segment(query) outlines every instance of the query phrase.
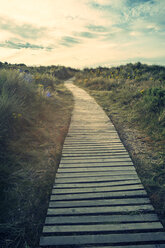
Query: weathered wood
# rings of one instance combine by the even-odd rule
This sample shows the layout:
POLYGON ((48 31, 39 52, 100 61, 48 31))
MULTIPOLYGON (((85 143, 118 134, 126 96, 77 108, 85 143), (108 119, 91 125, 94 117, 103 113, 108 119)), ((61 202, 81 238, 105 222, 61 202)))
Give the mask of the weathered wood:
POLYGON ((123 233, 119 234, 114 234, 108 235, 110 234, 86 235, 64 236, 58 236, 42 237, 41 240, 41 245, 43 246, 56 244, 57 245, 74 245, 101 244, 121 244, 127 243, 125 244, 132 243, 136 244, 139 242, 149 242, 147 243, 155 242, 159 243, 160 242, 165 242, 165 236, 163 232, 149 232, 147 233, 127 233, 127 235, 123 233))
POLYGON ((72 156, 72 154, 77 155, 77 156, 80 155, 86 155, 86 154, 90 155, 94 155, 101 154, 99 155, 110 154, 123 154, 127 153, 128 155, 128 152, 123 148, 113 148, 115 149, 111 148, 107 149, 106 148, 102 149, 98 148, 100 149, 87 149, 89 150, 85 149, 86 150, 82 149, 78 149, 79 148, 75 149, 67 149, 63 150, 63 155, 67 155, 72 156))
POLYGON ((88 151, 89 155, 90 153, 94 154, 99 152, 100 153, 112 153, 110 152, 119 153, 127 150, 125 148, 120 146, 121 147, 113 147, 115 148, 109 147, 111 148, 105 147, 94 147, 96 148, 91 147, 85 148, 87 147, 78 148, 74 147, 76 148, 67 148, 63 149, 63 154, 73 154, 71 153, 78 154, 86 154, 88 151))
POLYGON ((103 157, 107 156, 111 157, 112 156, 117 156, 119 157, 125 155, 129 156, 128 153, 129 152, 124 151, 112 152, 114 151, 110 152, 100 152, 102 151, 94 152, 87 152, 86 150, 86 153, 80 153, 82 152, 76 153, 75 152, 62 154, 62 157, 73 157, 71 158, 76 157, 91 157, 95 156, 93 157, 103 156, 103 157))
POLYGON ((70 194, 61 194, 63 195, 56 194, 52 194, 51 196, 51 200, 73 200, 90 199, 96 199, 115 198, 120 198, 137 197, 145 196, 147 195, 145 190, 133 190, 131 191, 125 191, 107 192, 96 192, 95 194, 93 193, 88 193, 70 194))
POLYGON ((103 166, 97 167, 76 167, 76 168, 65 166, 66 167, 62 167, 58 169, 58 173, 67 173, 84 172, 100 172, 107 171, 105 172, 112 171, 135 171, 135 168, 132 166, 113 166, 101 167, 103 166))
POLYGON ((111 199, 91 200, 93 199, 87 200, 82 200, 78 201, 74 200, 70 201, 65 200, 63 201, 50 201, 49 206, 50 207, 62 207, 60 208, 69 207, 82 207, 99 206, 115 206, 130 205, 134 205, 149 204, 150 202, 151 201, 147 198, 141 197, 143 198, 134 198, 116 199, 111 199))
POLYGON ((75 178, 77 177, 73 178, 56 178, 55 181, 57 183, 78 183, 78 182, 82 183, 97 182, 106 182, 104 181, 108 182, 113 181, 130 180, 134 180, 133 179, 137 180, 138 178, 139 177, 135 174, 136 175, 129 174, 131 175, 116 175, 96 177, 83 177, 75 178))
POLYGON ((115 137, 119 138, 119 134, 118 136, 117 132, 113 131, 115 132, 108 133, 96 134, 98 135, 92 134, 87 134, 89 135, 83 134, 76 135, 71 134, 68 136, 66 136, 65 141, 70 139, 71 140, 76 141, 77 139, 81 140, 82 139, 86 139, 90 140, 91 139, 95 139, 108 140, 114 137, 117 138, 115 137))
POLYGON ((88 193, 105 192, 109 192, 125 190, 131 190, 144 189, 144 187, 140 184, 138 185, 131 185, 121 186, 101 187, 85 188, 74 188, 62 189, 54 188, 52 191, 53 194, 65 194, 82 193, 88 193))
POLYGON ((117 143, 110 143, 106 144, 105 142, 105 144, 99 143, 86 144, 82 144, 82 143, 78 145, 76 144, 68 144, 68 145, 64 143, 63 148, 66 149, 82 149, 86 148, 84 149, 93 148, 95 149, 100 148, 112 148, 123 147, 123 145, 120 141, 119 143, 115 142, 117 143))
POLYGON ((94 137, 96 136, 88 136, 88 137, 84 135, 84 136, 77 137, 73 138, 74 137, 68 137, 65 139, 65 143, 81 143, 83 142, 85 143, 88 142, 86 143, 90 142, 88 143, 93 142, 102 142, 100 143, 104 142, 102 143, 111 142, 113 140, 121 143, 121 140, 120 140, 118 135, 111 134, 113 135, 107 135, 103 137, 98 136, 94 137), (108 137, 109 136, 111 137, 108 137))
POLYGON ((66 163, 61 161, 60 165, 60 169, 61 168, 65 166, 70 167, 79 167, 77 168, 83 167, 87 168, 88 167, 97 167, 97 166, 101 168, 102 167, 109 166, 107 167, 112 166, 126 166, 130 165, 133 166, 133 165, 132 161, 112 161, 104 162, 106 161, 99 163, 101 162, 97 162, 81 163, 81 164, 77 162, 77 163, 72 162, 70 163, 66 163))
POLYGON ((98 187, 113 186, 130 185, 134 185, 139 184, 142 182, 138 179, 136 180, 126 180, 105 182, 98 182, 84 183, 86 184, 82 183, 64 183, 66 184, 60 183, 55 183, 53 187, 54 188, 68 188, 66 189, 71 188, 89 188, 98 187))
POLYGON ((82 154, 75 154, 73 153, 72 155, 68 154, 62 155, 62 159, 66 159, 64 158, 74 160, 75 158, 78 159, 86 159, 90 158, 90 159, 94 158, 98 159, 96 158, 114 158, 112 157, 117 158, 115 157, 120 158, 125 158, 129 157, 128 153, 126 152, 123 152, 119 153, 106 153, 102 154, 100 153, 94 154, 90 154, 86 153, 86 155, 82 154))
POLYGON ((135 212, 137 211, 142 213, 147 211, 154 211, 153 206, 149 204, 147 205, 143 205, 119 206, 111 206, 87 207, 82 207, 76 208, 78 207, 72 208, 48 208, 47 216, 48 215, 80 215, 84 214, 88 215, 93 214, 112 214, 116 213, 119 214, 123 213, 135 212))
POLYGON ((126 232, 134 230, 152 230, 152 229, 156 230, 156 229, 160 230, 162 227, 162 225, 158 222, 150 222, 148 223, 127 223, 118 225, 118 224, 97 224, 85 225, 73 225, 49 226, 45 226, 43 230, 43 233, 80 233, 84 232, 89 234, 91 232, 103 232, 101 233, 109 232, 120 231, 126 232))
POLYGON ((74 159, 62 158, 61 161, 63 163, 81 163, 79 164, 86 163, 96 163, 111 162, 131 162, 131 159, 129 157, 123 158, 125 157, 115 157, 109 158, 111 157, 105 158, 92 158, 88 157, 90 158, 72 158, 74 159))
POLYGON ((80 146, 81 148, 81 145, 88 145, 86 146, 91 145, 98 145, 96 144, 101 145, 110 145, 115 144, 113 145, 119 144, 121 145, 122 144, 120 140, 118 139, 112 138, 114 139, 112 139, 108 141, 102 141, 98 140, 92 141, 80 141, 82 142, 78 141, 80 142, 76 141, 70 141, 64 142, 65 147, 67 144, 68 146, 73 145, 80 146))
POLYGON ((143 205, 133 205, 129 206, 125 205, 121 206, 99 206, 91 207, 77 207, 59 208, 48 208, 48 212, 47 215, 80 215, 101 214, 115 214, 113 213, 119 214, 123 214, 132 212, 136 212, 143 213, 147 211, 148 212, 153 212, 154 210, 152 205, 150 204, 145 204, 143 205))
POLYGON ((90 215, 90 219, 88 215, 72 216, 50 216, 52 217, 47 216, 46 219, 45 223, 48 224, 54 224, 58 225, 65 224, 81 224, 79 223, 85 224, 90 223, 88 224, 97 223, 118 223, 120 226, 120 223, 130 223, 147 222, 151 222, 158 221, 158 218, 156 214, 142 213, 140 215, 136 213, 135 214, 131 214, 119 215, 121 214, 115 215, 105 215, 107 214, 101 215, 90 215))
POLYGON ((70 178, 79 177, 93 177, 91 176, 95 177, 106 176, 110 175, 108 176, 119 175, 136 175, 136 171, 131 171, 133 170, 129 171, 130 170, 126 171, 123 170, 119 171, 109 171, 103 172, 105 171, 101 172, 102 171, 94 172, 88 172, 90 171, 78 173, 77 172, 73 173, 58 173, 56 174, 56 178, 68 178, 72 177, 70 178))

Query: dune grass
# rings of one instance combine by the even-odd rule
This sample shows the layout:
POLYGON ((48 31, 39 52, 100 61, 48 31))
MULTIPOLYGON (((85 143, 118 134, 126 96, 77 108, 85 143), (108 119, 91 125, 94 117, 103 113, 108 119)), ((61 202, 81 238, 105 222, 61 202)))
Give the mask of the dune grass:
POLYGON ((32 75, 14 70, 0 70, 0 116, 1 120, 0 125, 0 194, 1 198, 0 211, 0 247, 6 248, 9 247, 18 247, 25 248, 38 246, 39 238, 47 209, 50 195, 55 175, 60 159, 63 142, 69 125, 73 102, 72 97, 62 84, 59 79, 44 73, 34 73, 32 75))
POLYGON ((152 202, 164 225, 165 225, 165 187, 164 183, 165 177, 165 68, 157 66, 149 66, 138 63, 110 69, 106 68, 86 69, 82 72, 77 74, 75 82, 78 86, 85 88, 96 100, 101 105, 116 127, 119 133, 121 138, 129 152, 131 157, 133 160, 137 171, 149 195, 152 202))

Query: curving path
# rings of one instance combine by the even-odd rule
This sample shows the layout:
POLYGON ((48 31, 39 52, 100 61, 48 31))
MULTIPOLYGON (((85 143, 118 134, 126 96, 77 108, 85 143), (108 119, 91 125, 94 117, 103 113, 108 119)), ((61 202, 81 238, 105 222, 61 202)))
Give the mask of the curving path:
POLYGON ((165 236, 162 226, 157 217, 138 176, 134 166, 113 125, 105 113, 92 97, 83 90, 73 85, 71 79, 66 82, 67 88, 72 91, 75 101, 75 105, 68 134, 65 140, 62 157, 53 188, 46 219, 40 243, 40 247, 95 247, 99 248, 103 247, 130 248, 152 248, 165 247, 165 236))

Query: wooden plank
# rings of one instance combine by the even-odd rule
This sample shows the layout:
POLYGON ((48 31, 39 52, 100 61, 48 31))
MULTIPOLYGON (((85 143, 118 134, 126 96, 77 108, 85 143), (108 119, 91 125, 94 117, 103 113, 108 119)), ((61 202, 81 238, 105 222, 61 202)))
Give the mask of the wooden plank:
POLYGON ((79 167, 81 168, 77 167, 75 168, 66 166, 64 167, 65 166, 58 168, 58 173, 65 173, 69 172, 67 173, 83 172, 95 172, 108 171, 106 172, 111 171, 135 171, 135 167, 133 166, 113 166, 101 167, 103 166, 97 167, 79 167))
POLYGON ((138 244, 138 242, 142 243, 143 242, 149 242, 147 243, 155 242, 159 243, 160 242, 165 242, 165 236, 163 232, 149 232, 147 233, 127 233, 127 235, 124 233, 118 234, 114 234, 108 235, 110 234, 86 235, 65 236, 55 236, 41 237, 40 244, 41 246, 52 245, 75 245, 100 244, 121 244, 127 243, 125 244, 131 243, 138 244))
POLYGON ((68 178, 72 177, 70 178, 79 177, 93 177, 91 176, 95 177, 106 176, 110 175, 108 176, 119 175, 137 175, 136 171, 114 171, 98 172, 91 172, 87 171, 89 172, 73 173, 56 173, 56 178, 68 178))
POLYGON ((103 149, 91 149, 87 150, 86 148, 86 150, 82 149, 63 149, 63 155, 70 155, 74 154, 77 155, 94 154, 92 155, 99 154, 103 155, 106 154, 123 154, 127 153, 128 155, 128 152, 124 149, 126 148, 111 148, 107 149, 109 148, 105 148, 103 149))
POLYGON ((132 205, 149 204, 150 202, 151 201, 147 198, 141 197, 143 198, 134 198, 116 199, 110 199, 92 200, 87 200, 75 201, 77 200, 69 201, 50 201, 49 206, 50 207, 70 207, 82 207, 99 206, 111 206, 128 205, 132 205))
POLYGON ((95 182, 116 181, 127 180, 131 180, 135 179, 135 180, 139 179, 137 175, 133 175, 132 174, 128 175, 116 175, 96 177, 86 177, 82 178, 84 177, 76 178, 56 178, 55 181, 57 183, 76 183, 80 182, 83 183, 95 182))
POLYGON ((88 142, 86 143, 90 142, 88 143, 93 142, 108 142, 113 140, 115 141, 119 141, 121 142, 118 135, 114 134, 116 135, 112 134, 114 135, 107 135, 103 137, 97 136, 99 135, 93 136, 89 136, 75 137, 77 136, 73 137, 69 137, 65 138, 65 143, 81 143, 81 142, 85 143, 88 142))
POLYGON ((113 152, 117 153, 122 151, 126 151, 127 150, 123 147, 113 147, 115 148, 109 147, 111 148, 105 147, 98 147, 92 148, 94 147, 89 147, 88 149, 84 147, 85 148, 81 147, 83 148, 78 148, 74 147, 76 148, 63 148, 63 153, 65 154, 69 153, 70 154, 74 152, 76 155, 76 153, 80 154, 79 153, 83 154, 87 152, 95 154, 94 153, 102 152, 100 153, 106 153, 113 152))
POLYGON ((75 122, 74 120, 75 123, 73 123, 73 118, 72 119, 71 125, 70 127, 70 131, 75 130, 91 130, 93 131, 99 129, 99 128, 102 129, 103 127, 107 129, 105 130, 116 130, 113 124, 112 125, 110 121, 111 120, 107 121, 107 123, 96 123, 87 124, 85 125, 84 123, 80 122, 81 123, 76 123, 76 120, 75 122), (91 125, 93 124, 93 126, 91 125))
POLYGON ((103 160, 104 161, 112 160, 117 161, 130 161, 130 157, 128 153, 127 152, 121 153, 114 153, 100 154, 99 152, 96 154, 77 154, 73 152, 72 155, 63 155, 61 159, 61 161, 68 161, 68 163, 71 159, 73 162, 77 160, 80 161, 80 160, 85 161, 94 161, 99 162, 103 160))
POLYGON ((95 149, 100 148, 112 148, 123 147, 123 144, 120 142, 116 143, 118 142, 114 143, 110 143, 106 144, 98 143, 100 144, 96 143, 88 144, 88 145, 86 144, 82 144, 82 143, 78 145, 74 144, 68 144, 68 145, 64 143, 63 148, 64 149, 76 149, 74 148, 80 149, 97 148, 95 149))
POLYGON ((67 164, 60 166, 58 170, 58 172, 77 172, 92 171, 96 171, 94 172, 101 171, 118 171, 127 170, 131 171, 129 170, 135 171, 135 167, 132 165, 121 165, 119 166, 111 164, 109 165, 104 166, 104 163, 103 165, 101 164, 99 165, 98 163, 98 166, 94 166, 90 164, 87 167, 82 164, 79 166, 75 166, 75 163, 73 167, 72 164, 67 165, 67 164))
POLYGON ((120 161, 116 161, 104 162, 100 163, 100 162, 97 163, 93 163, 93 162, 81 164, 77 163, 65 163, 62 161, 61 160, 60 167, 61 168, 65 166, 74 168, 73 167, 83 168, 94 167, 100 167, 98 168, 113 166, 111 167, 116 166, 116 167, 121 166, 129 166, 127 165, 133 166, 133 165, 132 161, 125 161, 127 162, 120 161))
POLYGON ((91 215, 89 220, 89 216, 88 215, 74 216, 50 216, 52 217, 47 216, 46 219, 45 224, 57 224, 55 225, 62 224, 81 224, 79 223, 85 224, 90 223, 88 224, 97 223, 130 223, 147 222, 151 222, 158 221, 158 218, 156 214, 142 213, 139 214, 135 213, 137 214, 132 215, 134 214, 129 215, 127 214, 123 215, 117 214, 119 215, 105 215, 107 214, 101 215, 91 215))
POLYGON ((78 133, 82 134, 80 133, 87 134, 96 134, 100 133, 101 134, 109 132, 109 133, 112 132, 116 132, 116 130, 114 126, 108 127, 107 126, 101 129, 102 128, 94 129, 89 129, 85 127, 72 127, 72 125, 71 123, 69 130, 68 135, 73 134, 80 134, 78 133))
POLYGON ((131 162, 131 159, 128 157, 125 158, 123 157, 120 158, 116 157, 111 158, 110 157, 106 158, 83 158, 85 159, 79 158, 72 158, 74 159, 62 158, 61 161, 63 163, 76 163, 74 162, 81 163, 95 162, 99 163, 104 162, 131 162))
POLYGON ((109 150, 111 149, 107 150, 105 149, 99 150, 101 149, 95 150, 97 149, 90 150, 86 151, 88 150, 83 151, 83 150, 78 151, 77 149, 77 151, 74 149, 71 151, 68 150, 68 151, 63 150, 63 154, 62 155, 66 156, 70 156, 75 155, 80 156, 84 155, 83 156, 87 155, 86 156, 94 155, 92 156, 97 155, 123 155, 127 154, 128 156, 128 152, 123 148, 124 149, 116 149, 118 148, 109 150))
POLYGON ((113 137, 119 137, 118 133, 114 131, 113 132, 111 131, 112 132, 107 133, 109 132, 104 133, 90 134, 91 133, 85 134, 87 133, 82 134, 78 133, 80 134, 77 134, 73 133, 75 134, 70 133, 68 134, 70 135, 66 136, 65 140, 73 139, 73 141, 75 137, 76 141, 78 139, 84 138, 88 139, 92 138, 93 139, 108 139, 110 136, 110 138, 113 137))
POLYGON ((99 166, 99 167, 110 166, 124 166, 133 165, 132 161, 107 161, 109 162, 105 161, 100 163, 101 162, 96 163, 98 162, 93 162, 81 164, 73 162, 72 163, 68 162, 70 163, 66 163, 62 161, 60 163, 60 167, 63 166, 67 166, 68 164, 68 167, 91 167, 96 166, 94 167, 99 166))
POLYGON ((69 134, 73 135, 75 134, 76 135, 78 134, 89 135, 87 134, 91 135, 106 134, 110 135, 112 133, 116 132, 116 128, 115 130, 114 126, 110 127, 106 125, 107 126, 102 127, 104 126, 98 126, 97 128, 93 129, 90 127, 86 127, 88 126, 80 128, 76 127, 71 127, 69 130, 68 134, 71 135, 69 134))
POLYGON ((90 139, 88 140, 93 139, 95 140, 99 139, 104 140, 108 140, 110 138, 114 138, 112 137, 119 138, 119 136, 117 132, 113 131, 114 132, 110 131, 112 132, 108 132, 100 133, 98 132, 94 134, 88 133, 88 134, 84 132, 83 134, 77 134, 73 133, 75 134, 70 133, 69 136, 66 136, 65 140, 74 140, 75 137, 75 141, 81 139, 90 139))
POLYGON ((66 154, 66 153, 62 155, 62 158, 75 159, 75 157, 78 158, 94 158, 92 157, 97 158, 105 158, 109 157, 109 158, 113 157, 117 158, 115 157, 129 157, 129 156, 128 152, 114 153, 105 153, 103 154, 99 152, 94 154, 90 153, 92 154, 87 153, 85 154, 74 154, 74 152, 70 154, 66 154))
POLYGON ((74 145, 79 146, 84 145, 88 145, 86 146, 91 145, 97 145, 95 144, 102 145, 106 145, 119 144, 121 145, 122 144, 120 140, 118 138, 114 139, 115 138, 108 140, 110 141, 105 141, 101 140, 103 141, 98 140, 92 141, 78 141, 80 142, 72 141, 68 141, 66 142, 65 140, 64 145, 69 145, 67 146, 74 145))
POLYGON ((146 205, 142 205, 120 206, 111 206, 87 207, 82 207, 76 208, 78 207, 70 208, 48 208, 48 209, 47 215, 80 215, 87 214, 85 215, 96 214, 112 214, 116 213, 118 214, 123 213, 121 214, 132 212, 137 212, 137 211, 142 213, 147 211, 148 212, 154 211, 152 205, 148 204, 146 205))
POLYGON ((116 135, 116 134, 118 135, 116 131, 117 130, 107 130, 103 131, 102 129, 102 132, 99 128, 99 130, 92 131, 91 129, 91 131, 87 131, 83 130, 79 131, 80 130, 69 131, 68 136, 67 134, 66 138, 79 137, 85 136, 89 137, 87 136, 91 137, 95 136, 95 137, 97 136, 102 137, 100 136, 104 137, 110 135, 108 136, 112 135, 116 135))
POLYGON ((145 190, 133 190, 131 191, 126 191, 108 192, 104 192, 88 193, 70 194, 65 195, 67 194, 62 195, 54 194, 51 195, 51 199, 49 200, 73 200, 90 199, 101 199, 110 198, 108 199, 115 198, 123 198, 136 197, 140 197, 145 196, 147 195, 145 190))
POLYGON ((108 150, 115 149, 126 149, 121 143, 117 144, 118 143, 114 144, 98 144, 94 143, 96 144, 90 144, 88 145, 84 144, 86 145, 82 144, 77 146, 76 144, 72 144, 64 146, 66 145, 64 143, 63 148, 63 150, 72 150, 70 151, 75 150, 75 151, 78 150, 76 151, 83 150, 81 151, 85 150, 83 151, 88 150, 97 150, 95 151, 99 150, 110 149, 108 150))
POLYGON ((85 183, 86 184, 82 183, 67 183, 63 184, 57 183, 54 184, 53 188, 62 188, 60 189, 65 188, 88 188, 99 187, 112 186, 129 185, 134 185, 139 184, 142 182, 138 179, 136 180, 128 180, 128 181, 126 180, 105 182, 101 182, 85 183))
POLYGON ((162 226, 159 222, 150 222, 146 223, 134 223, 116 224, 104 224, 78 225, 60 225, 62 226, 57 225, 51 226, 53 225, 45 226, 44 225, 43 232, 44 233, 80 233, 101 232, 109 232, 122 231, 124 232, 141 230, 159 230, 163 227, 162 226))
POLYGON ((89 140, 88 142, 88 140, 84 140, 78 141, 71 139, 73 140, 67 141, 65 138, 65 144, 73 144, 71 143, 82 144, 95 143, 99 142, 98 143, 104 144, 108 144, 115 143, 122 144, 121 139, 120 141, 119 137, 112 137, 111 139, 111 137, 108 139, 102 140, 104 139, 99 139, 99 138, 94 140, 93 138, 93 140, 89 140))
POLYGON ((117 133, 113 132, 99 133, 92 134, 88 133, 83 132, 85 133, 79 134, 74 133, 74 134, 70 136, 65 138, 65 141, 70 141, 70 142, 74 141, 79 143, 82 140, 86 142, 87 141, 93 141, 97 140, 102 141, 111 142, 111 141, 114 137, 115 141, 117 138, 119 142, 122 143, 120 139, 120 138, 117 133))
POLYGON ((65 143, 66 145, 70 145, 70 144, 72 145, 74 143, 82 145, 87 144, 89 143, 90 146, 90 143, 98 145, 103 146, 109 146, 109 145, 113 146, 118 145, 122 146, 123 144, 118 136, 113 136, 113 138, 110 134, 106 134, 107 138, 102 138, 100 137, 99 139, 99 136, 94 138, 92 135, 86 136, 88 135, 83 135, 82 138, 78 137, 77 138, 75 137, 76 138, 70 137, 65 139, 65 143))
POLYGON ((120 186, 102 187, 86 188, 74 188, 62 189, 54 188, 52 191, 53 194, 65 194, 82 193, 88 193, 105 192, 109 192, 125 190, 131 190, 144 189, 143 185, 142 184, 138 184, 136 185, 132 185, 120 186))

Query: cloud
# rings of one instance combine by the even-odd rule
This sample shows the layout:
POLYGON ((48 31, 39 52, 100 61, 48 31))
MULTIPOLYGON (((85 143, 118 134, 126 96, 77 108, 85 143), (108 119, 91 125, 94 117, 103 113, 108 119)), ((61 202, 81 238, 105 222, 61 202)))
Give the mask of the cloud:
POLYGON ((80 37, 93 39, 98 37, 99 36, 95 33, 87 32, 79 32, 75 33, 76 36, 80 36, 80 37))
POLYGON ((89 24, 91 25, 87 25, 86 28, 91 31, 98 32, 107 32, 107 28, 105 26, 99 25, 95 25, 89 24))
POLYGON ((7 30, 11 33, 17 35, 18 35, 23 38, 35 39, 40 37, 45 33, 46 29, 47 28, 41 27, 37 27, 34 25, 26 23, 22 24, 18 25, 20 24, 15 23, 15 21, 7 18, 1 17, 0 18, 0 29, 3 30, 7 30))
POLYGON ((139 5, 148 3, 153 4, 156 2, 153 0, 132 0, 134 1, 130 0, 127 0, 127 4, 128 6, 133 7, 139 5))
POLYGON ((48 51, 52 49, 51 47, 46 47, 39 45, 31 44, 27 42, 28 43, 20 43, 22 42, 17 43, 12 41, 6 41, 2 43, 0 43, 0 47, 9 48, 16 49, 20 49, 24 48, 26 49, 30 48, 31 49, 36 49, 34 50, 39 49, 46 49, 48 51))
POLYGON ((62 45, 68 47, 75 46, 73 45, 80 44, 81 43, 80 39, 75 38, 70 36, 66 36, 62 37, 62 39, 60 41, 60 45, 62 45))

